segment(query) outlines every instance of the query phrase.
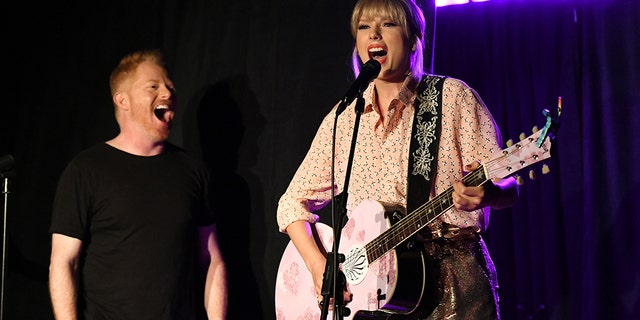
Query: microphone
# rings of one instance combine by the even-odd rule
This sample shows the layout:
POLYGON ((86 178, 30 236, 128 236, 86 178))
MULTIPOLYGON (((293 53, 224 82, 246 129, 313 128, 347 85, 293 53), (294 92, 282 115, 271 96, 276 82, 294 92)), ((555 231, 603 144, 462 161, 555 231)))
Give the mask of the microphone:
POLYGON ((376 59, 371 59, 364 64, 358 76, 349 89, 340 103, 337 110, 338 115, 344 111, 348 105, 352 103, 354 99, 362 94, 362 93, 367 87, 371 81, 377 77, 381 69, 381 65, 376 59))
POLYGON ((2 173, 10 171, 14 168, 14 158, 9 154, 1 156, 0 157, 0 173, 2 173))

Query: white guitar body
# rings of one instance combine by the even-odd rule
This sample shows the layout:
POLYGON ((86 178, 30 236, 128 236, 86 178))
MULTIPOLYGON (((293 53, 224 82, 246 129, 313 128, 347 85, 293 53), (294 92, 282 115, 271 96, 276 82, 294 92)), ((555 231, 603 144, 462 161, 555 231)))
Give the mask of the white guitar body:
MULTIPOLYGON (((339 252, 347 252, 341 269, 347 278, 347 285, 352 295, 352 301, 346 305, 352 312, 343 319, 352 319, 357 310, 377 310, 386 303, 385 299, 378 300, 382 296, 390 297, 394 294, 398 272, 397 267, 397 257, 394 249, 388 252, 369 265, 365 255, 358 254, 363 245, 375 238, 390 227, 390 223, 385 217, 385 209, 383 205, 373 200, 364 200, 354 211, 342 231, 339 252)), ((293 243, 289 242, 282 257, 277 274, 275 300, 277 320, 286 320, 320 319, 321 311, 317 304, 316 294, 311 276, 293 243)), ((332 251, 333 239, 333 228, 321 223, 316 223, 315 226, 321 243, 327 252, 332 251)), ((328 320, 333 318, 330 310, 328 320)))

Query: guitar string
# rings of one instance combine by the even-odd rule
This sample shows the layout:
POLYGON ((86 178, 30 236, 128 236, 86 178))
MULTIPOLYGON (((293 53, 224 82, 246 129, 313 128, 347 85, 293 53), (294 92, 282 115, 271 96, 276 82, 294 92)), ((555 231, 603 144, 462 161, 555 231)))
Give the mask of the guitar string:
MULTIPOLYGON (((453 187, 450 187, 444 192, 436 196, 430 201, 422 205, 407 216, 399 221, 391 228, 381 234, 365 246, 369 262, 373 262, 385 253, 392 249, 424 227, 447 210, 453 206, 450 197, 453 191, 453 187), (434 207, 440 207, 440 213, 433 214, 434 207), (388 246, 389 242, 387 239, 397 239, 397 241, 393 241, 392 246, 388 246), (427 212, 427 221, 424 221, 423 213, 427 212)), ((478 170, 471 172, 463 178, 463 182, 469 183, 476 183, 483 180, 484 172, 481 167, 478 170)))
MULTIPOLYGON (((370 264, 411 236, 448 210, 453 206, 451 197, 453 192, 453 186, 449 188, 415 210, 406 217, 397 222, 392 228, 385 231, 365 245, 365 251, 370 264), (397 239, 397 241, 392 242, 392 246, 388 246, 389 242, 387 239, 397 239), (441 211, 431 211, 439 206, 441 211), (428 219, 424 222, 423 212, 428 219)), ((480 185, 488 180, 484 172, 492 172, 491 168, 495 166, 503 159, 514 150, 523 150, 523 145, 526 146, 536 139, 530 137, 504 150, 501 155, 490 160, 476 170, 466 175, 462 180, 466 185, 480 185)))

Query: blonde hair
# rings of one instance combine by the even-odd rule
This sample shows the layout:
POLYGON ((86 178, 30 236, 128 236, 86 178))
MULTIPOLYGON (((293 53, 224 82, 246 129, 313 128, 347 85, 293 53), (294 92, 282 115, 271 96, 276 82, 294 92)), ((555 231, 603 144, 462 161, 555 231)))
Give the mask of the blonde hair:
MULTIPOLYGON (((412 53, 410 67, 411 71, 415 77, 420 77, 424 72, 424 38, 426 23, 423 11, 413 0, 359 0, 356 4, 353 10, 351 20, 351 33, 355 40, 357 34, 359 21, 363 18, 378 16, 391 20, 399 24, 402 28, 404 36, 414 44, 415 49, 412 53)), ((354 43, 351 65, 356 78, 360 71, 361 66, 364 62, 361 61, 354 43)))
POLYGON ((110 88, 112 96, 117 91, 119 86, 136 70, 138 66, 144 62, 152 62, 166 69, 164 58, 162 52, 158 49, 137 51, 129 54, 122 58, 119 63, 111 73, 109 80, 110 88))

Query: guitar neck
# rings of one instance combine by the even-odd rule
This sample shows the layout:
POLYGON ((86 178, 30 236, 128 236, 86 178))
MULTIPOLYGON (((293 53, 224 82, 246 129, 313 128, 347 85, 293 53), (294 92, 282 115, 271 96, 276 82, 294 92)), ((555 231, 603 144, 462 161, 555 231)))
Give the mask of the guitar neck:
MULTIPOLYGON (((449 188, 415 210, 395 224, 390 228, 365 245, 366 254, 369 262, 373 262, 389 251, 393 249, 425 227, 453 206, 452 194, 453 192, 453 186, 449 188)), ((479 186, 488 180, 486 171, 484 165, 474 171, 466 175, 462 180, 465 185, 470 186, 479 186)))

